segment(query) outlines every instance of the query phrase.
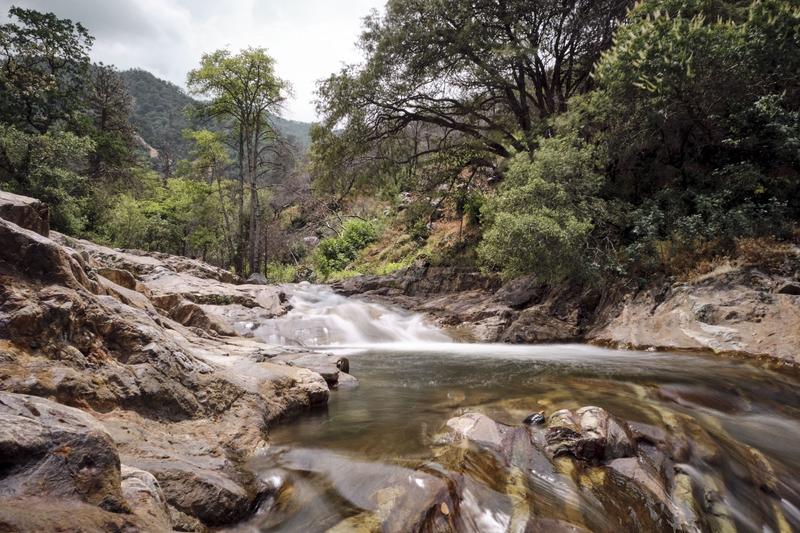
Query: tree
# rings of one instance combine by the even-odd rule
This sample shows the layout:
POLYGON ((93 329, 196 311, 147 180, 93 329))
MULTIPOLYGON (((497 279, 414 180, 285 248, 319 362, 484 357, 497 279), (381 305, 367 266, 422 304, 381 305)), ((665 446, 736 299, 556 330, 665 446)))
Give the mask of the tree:
POLYGON ((235 229, 232 224, 230 215, 228 211, 227 182, 224 177, 225 169, 231 162, 227 149, 220 135, 207 130, 185 132, 186 137, 194 142, 194 147, 191 151, 191 172, 195 177, 206 181, 211 186, 215 186, 219 201, 220 210, 224 224, 224 241, 227 246, 229 262, 233 260, 236 250, 235 242, 236 238, 235 229))
POLYGON ((113 67, 100 64, 91 69, 90 85, 87 97, 88 111, 91 118, 90 136, 94 139, 96 146, 94 153, 89 157, 89 176, 95 181, 113 182, 122 177, 127 169, 134 164, 134 150, 135 146, 134 131, 130 121, 132 109, 132 100, 120 76, 113 67))
POLYGON ((519 155, 512 160, 501 193, 484 206, 482 213, 487 228, 479 248, 479 254, 484 264, 500 269, 507 278, 535 271, 542 281, 559 282, 568 277, 581 277, 591 273, 593 255, 589 251, 591 234, 605 213, 603 203, 597 196, 603 183, 604 157, 596 147, 587 144, 572 134, 543 140, 532 161, 527 155, 519 155))
POLYGON ((9 17, 17 19, 18 23, 8 23, 0 26, 0 115, 3 121, 14 125, 26 131, 45 133, 58 121, 70 122, 75 119, 76 110, 81 109, 89 67, 88 52, 94 40, 82 25, 66 19, 60 19, 51 13, 41 13, 34 10, 12 7, 9 11, 9 17))
POLYGON ((485 263, 508 274, 534 273, 550 281, 582 275, 589 270, 643 275, 684 273, 698 260, 730 253, 741 237, 786 237, 800 215, 800 7, 788 0, 721 1, 713 0, 652 0, 638 3, 615 36, 614 45, 599 61, 594 74, 594 88, 587 94, 571 97, 568 110, 552 122, 552 132, 536 141, 540 148, 529 157, 515 157, 499 195, 488 202, 484 214, 486 230, 479 250, 485 263))
POLYGON ((263 48, 248 48, 235 55, 224 49, 202 56, 200 67, 190 72, 186 81, 191 93, 209 98, 204 110, 208 116, 230 121, 234 123, 239 170, 238 213, 240 232, 234 261, 237 272, 244 273, 244 256, 247 255, 250 272, 260 271, 261 255, 259 251, 260 240, 258 219, 261 211, 258 190, 259 181, 271 171, 275 162, 273 156, 278 145, 278 135, 271 121, 271 115, 278 112, 289 91, 288 83, 278 78, 274 71, 274 61, 263 48), (245 205, 245 187, 249 187, 249 224, 246 218, 245 205))
POLYGON ((9 17, 17 20, 0 26, 0 147, 0 185, 20 193, 34 196, 50 204, 53 215, 53 225, 56 229, 73 233, 83 230, 86 224, 85 199, 88 188, 82 172, 88 155, 93 151, 96 144, 79 130, 85 119, 87 74, 89 66, 88 51, 93 39, 82 26, 48 13, 13 7, 9 10, 9 17))
POLYGON ((348 162, 367 159, 388 160, 401 165, 413 165, 426 160, 430 154, 454 151, 471 153, 470 166, 494 168, 499 159, 536 149, 536 138, 548 129, 548 118, 565 110, 570 97, 592 88, 591 68, 611 43, 612 34, 632 2, 621 0, 518 0, 481 0, 466 2, 391 0, 383 17, 375 13, 367 18, 360 44, 367 58, 362 66, 349 66, 320 84, 318 108, 322 117, 322 130, 316 132, 314 152, 323 166, 346 167, 348 162), (394 151, 399 138, 405 149, 394 151))

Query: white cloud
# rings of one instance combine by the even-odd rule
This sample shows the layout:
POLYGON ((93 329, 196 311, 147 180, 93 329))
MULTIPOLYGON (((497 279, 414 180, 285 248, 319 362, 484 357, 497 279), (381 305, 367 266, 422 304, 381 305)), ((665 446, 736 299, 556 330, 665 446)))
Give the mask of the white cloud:
POLYGON ((292 83, 295 96, 286 106, 285 117, 309 122, 315 119, 313 100, 316 81, 339 69, 343 64, 358 61, 360 56, 355 44, 360 32, 362 18, 374 8, 381 9, 386 0, 230 0, 226 2, 206 0, 0 0, 0 18, 4 19, 10 5, 54 12, 59 16, 82 22, 96 38, 92 53, 93 60, 115 65, 121 69, 140 67, 181 86, 185 86, 186 73, 196 66, 203 53, 226 47, 236 50, 249 46, 265 47, 276 60, 278 75, 292 83))

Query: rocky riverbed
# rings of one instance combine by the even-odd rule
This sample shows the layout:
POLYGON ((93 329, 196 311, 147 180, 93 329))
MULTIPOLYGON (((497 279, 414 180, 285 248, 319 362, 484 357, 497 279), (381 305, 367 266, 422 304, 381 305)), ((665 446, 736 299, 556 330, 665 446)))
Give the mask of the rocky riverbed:
POLYGON ((588 341, 604 345, 734 353, 794 367, 800 359, 800 291, 795 263, 768 274, 752 266, 725 267, 691 283, 660 285, 645 291, 545 286, 528 277, 505 284, 471 271, 419 265, 387 277, 360 277, 335 285, 336 291, 364 299, 346 299, 318 286, 282 288, 245 281, 200 261, 167 255, 112 249, 50 231, 46 206, 32 199, 0 192, 0 531, 206 531, 210 530, 465 531, 731 531, 761 524, 775 532, 800 527, 800 489, 795 480, 798 457, 786 445, 763 445, 778 431, 789 439, 800 434, 795 381, 762 368, 752 374, 731 361, 717 369, 715 391, 707 391, 707 361, 679 355, 605 351, 534 354, 457 344, 421 316, 363 302, 381 301, 429 314, 450 330, 473 340, 513 343, 588 341), (331 441, 387 440, 394 455, 363 460, 338 453, 331 441), (372 363, 372 378, 385 380, 359 389, 347 357, 313 347, 349 343, 355 370, 372 363), (350 404, 338 426, 330 426, 324 407, 331 398, 350 404), (325 431, 307 423, 282 432, 290 418, 312 412, 324 418, 325 431), (372 358, 356 358, 378 340, 395 342, 372 358), (628 375, 638 359, 647 370, 628 375), (320 446, 302 447, 301 439, 320 446))

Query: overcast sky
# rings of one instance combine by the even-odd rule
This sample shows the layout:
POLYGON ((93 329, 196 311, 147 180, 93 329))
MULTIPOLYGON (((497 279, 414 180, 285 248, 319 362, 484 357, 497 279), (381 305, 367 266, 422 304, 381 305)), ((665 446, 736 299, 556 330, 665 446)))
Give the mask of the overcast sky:
POLYGON ((225 47, 236 50, 249 46, 265 47, 277 61, 277 74, 293 84, 295 98, 287 104, 284 117, 311 122, 316 118, 313 102, 315 82, 340 68, 342 64, 356 62, 360 56, 354 44, 360 32, 361 20, 372 8, 383 9, 384 0, 0 0, 0 20, 5 21, 10 5, 54 12, 59 16, 82 22, 96 39, 91 58, 123 69, 139 67, 185 88, 186 73, 198 64, 202 53, 225 47))

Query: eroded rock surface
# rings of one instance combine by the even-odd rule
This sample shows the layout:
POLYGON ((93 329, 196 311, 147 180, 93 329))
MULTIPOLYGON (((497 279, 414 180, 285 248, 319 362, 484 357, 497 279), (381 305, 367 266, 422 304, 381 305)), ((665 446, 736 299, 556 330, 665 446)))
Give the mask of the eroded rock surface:
MULTIPOLYGON (((53 531, 53 523, 70 530, 154 531, 233 524, 254 511, 266 490, 246 467, 249 458, 267 445, 268 428, 276 421, 326 403, 330 388, 318 370, 327 370, 308 352, 305 362, 281 360, 282 349, 236 335, 238 320, 251 317, 264 320, 287 312, 286 298, 276 287, 242 284, 234 275, 195 260, 111 249, 52 233, 50 238, 0 217, 0 389, 2 393, 0 435, 0 523, 18 531, 53 531), (52 519, 24 515, 25 502, 52 510, 52 519)), ((15 215, 15 220, 33 227, 27 218, 15 215)))

